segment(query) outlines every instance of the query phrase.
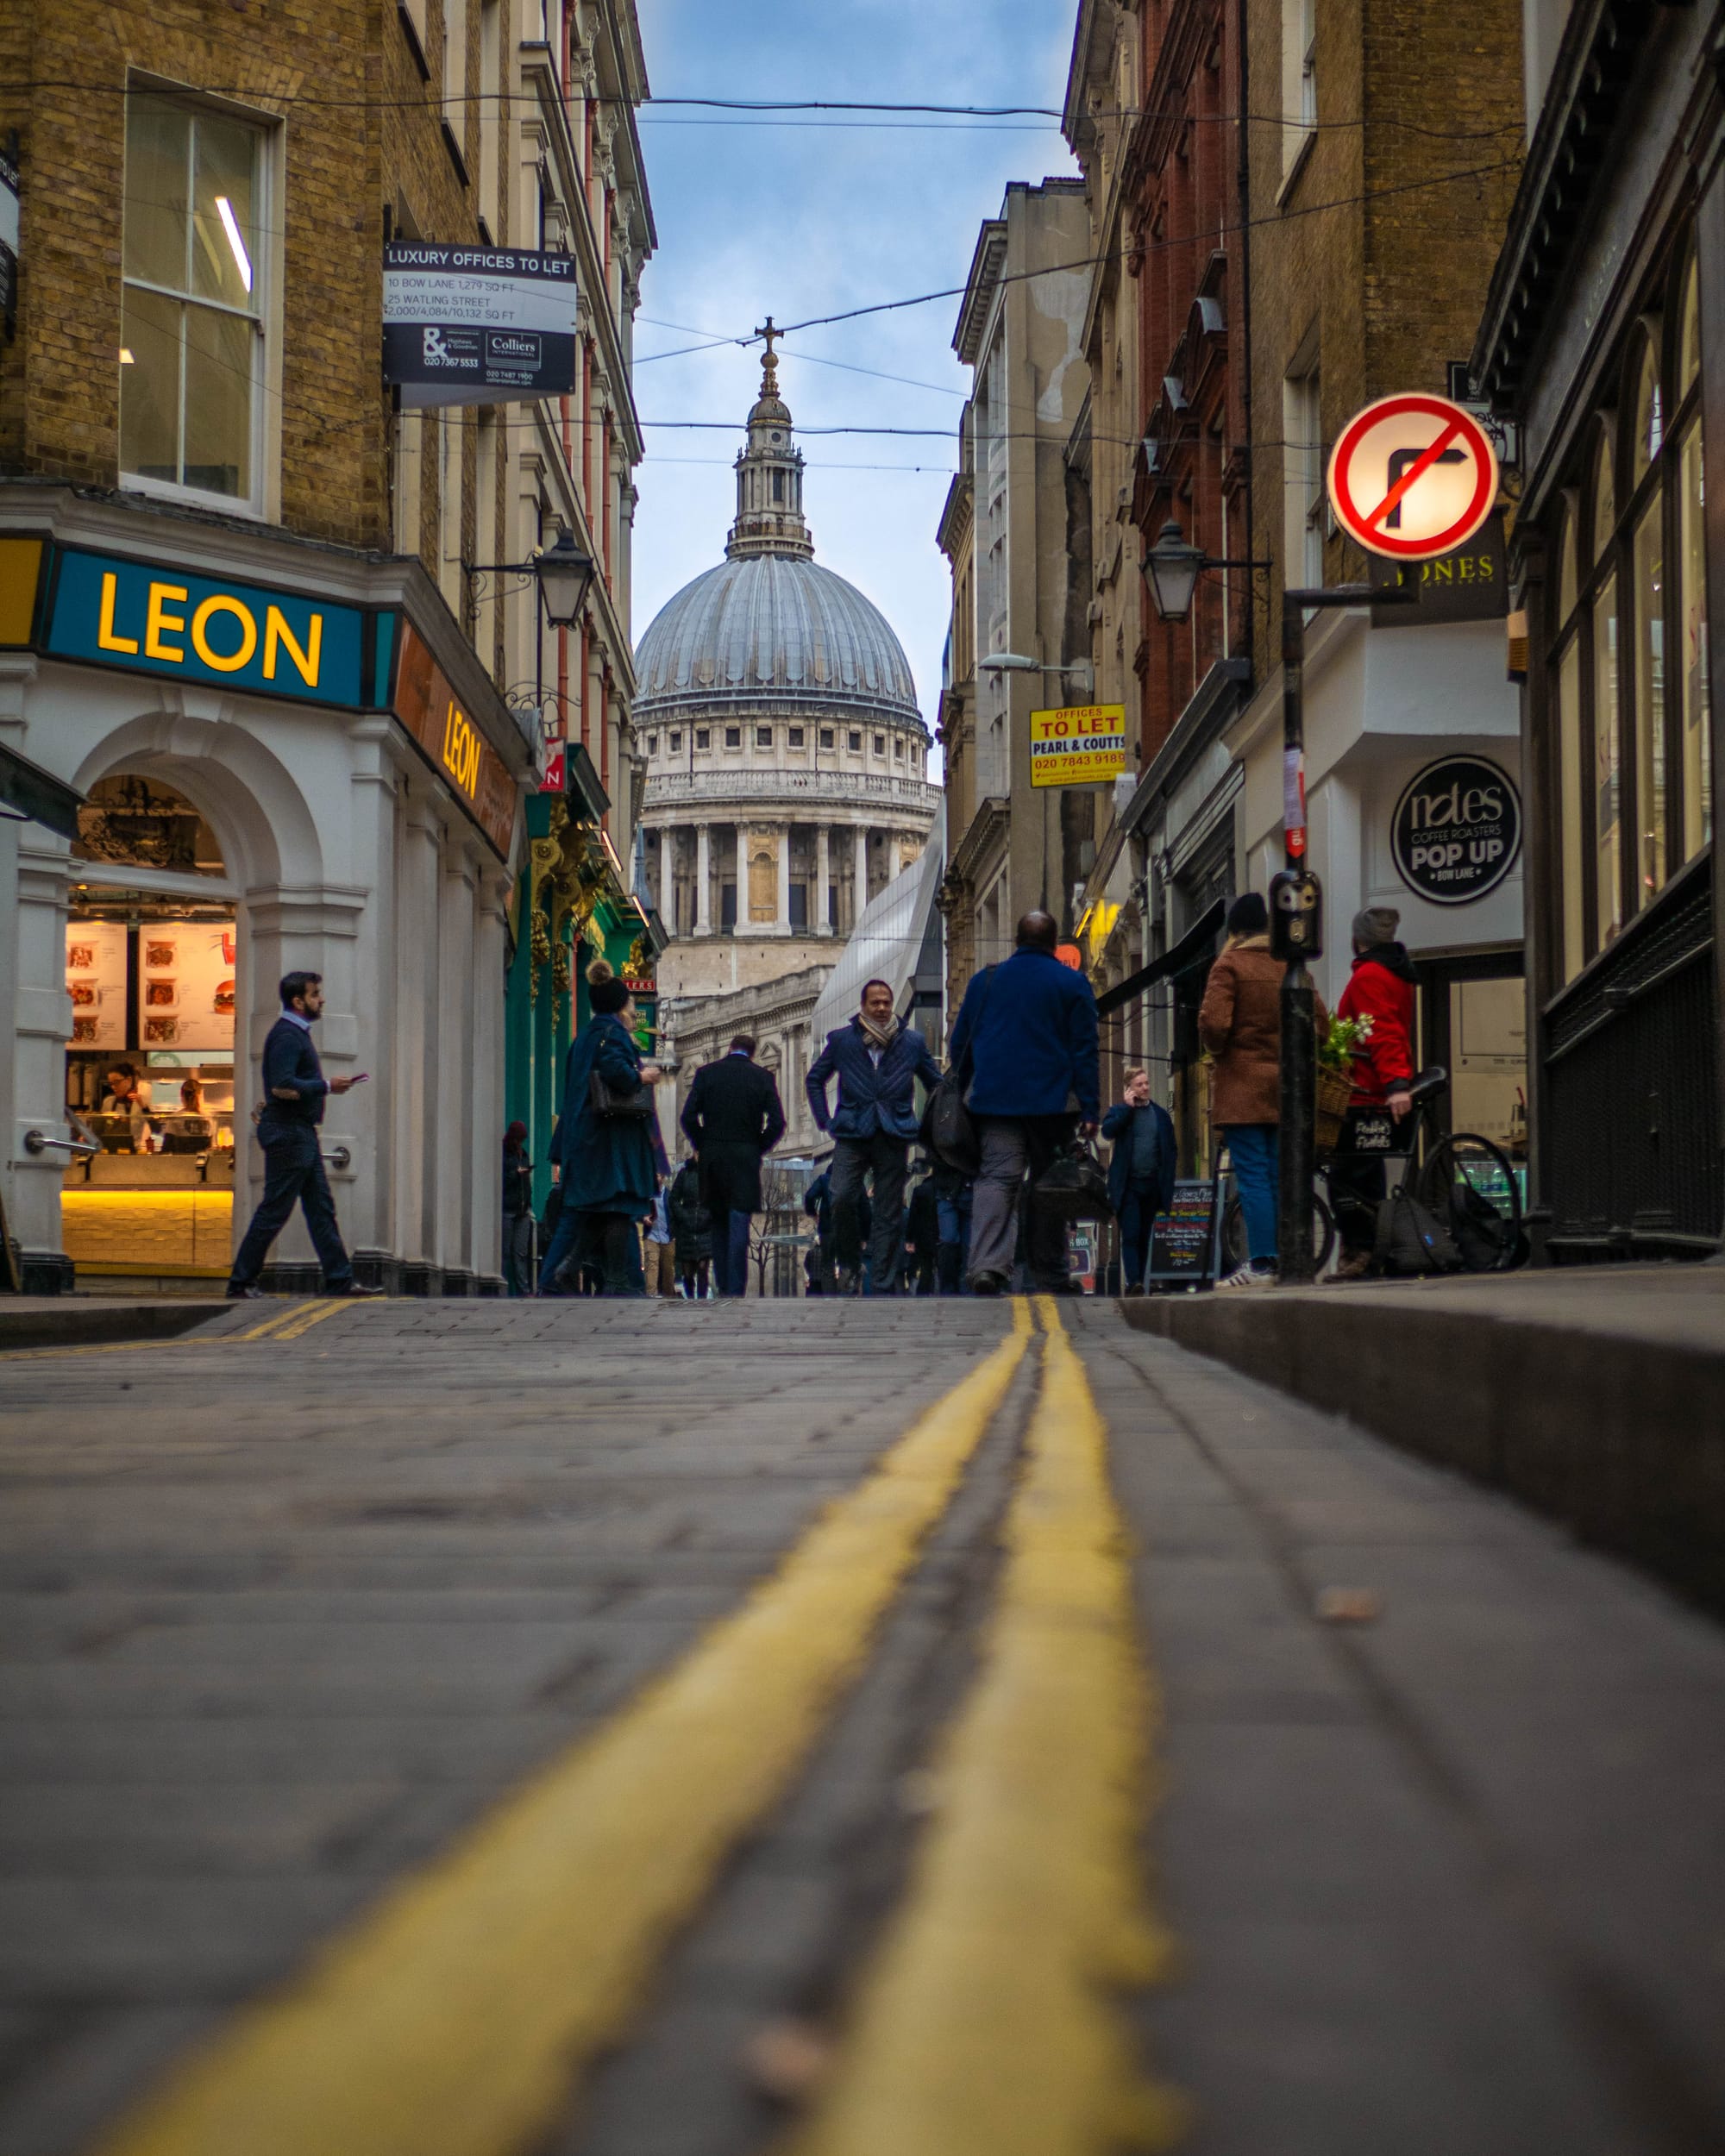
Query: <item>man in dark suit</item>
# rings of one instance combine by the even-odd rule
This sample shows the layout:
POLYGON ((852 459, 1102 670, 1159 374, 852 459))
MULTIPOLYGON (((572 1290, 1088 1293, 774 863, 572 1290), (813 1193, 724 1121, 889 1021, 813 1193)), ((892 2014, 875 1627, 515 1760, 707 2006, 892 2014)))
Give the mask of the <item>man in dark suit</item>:
POLYGON ((712 1269, 716 1294, 742 1296, 747 1292, 749 1217, 762 1207, 761 1161, 784 1133, 787 1120, 772 1074, 754 1065, 755 1038, 741 1034, 734 1038, 725 1056, 698 1070, 681 1115, 681 1128, 697 1152, 702 1201, 712 1217, 712 1269))
POLYGON ((914 1085, 919 1077, 931 1088, 939 1082, 941 1072, 919 1031, 903 1026, 894 1014, 893 989, 886 981, 872 980, 864 985, 858 1012, 849 1024, 830 1033, 805 1082, 816 1125, 835 1139, 831 1190, 840 1294, 859 1292, 862 1251, 858 1213, 865 1176, 873 1175, 873 1223, 870 1249, 870 1293, 897 1294, 904 1243, 904 1197, 910 1144, 919 1130, 914 1085), (839 1080, 837 1112, 829 1110, 828 1086, 835 1073, 839 1080))
POLYGON ((298 1203, 302 1206, 329 1294, 372 1294, 380 1291, 357 1287, 338 1226, 318 1138, 327 1094, 345 1094, 359 1077, 324 1078, 310 1030, 323 1007, 322 976, 297 970, 279 981, 282 1013, 266 1039, 262 1066, 263 1106, 256 1132, 266 1155, 265 1191, 235 1257, 227 1292, 230 1298, 254 1298, 261 1293, 255 1284, 273 1243, 298 1203))

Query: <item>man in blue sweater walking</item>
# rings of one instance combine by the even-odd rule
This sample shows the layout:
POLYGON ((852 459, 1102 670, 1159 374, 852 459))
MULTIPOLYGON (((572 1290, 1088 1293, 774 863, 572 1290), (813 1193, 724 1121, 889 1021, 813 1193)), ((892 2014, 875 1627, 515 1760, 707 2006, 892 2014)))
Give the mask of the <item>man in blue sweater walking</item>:
POLYGON ((279 985, 283 1012, 266 1038, 262 1063, 263 1106, 256 1133, 266 1156, 265 1189, 234 1263, 227 1293, 231 1298, 256 1298, 261 1292, 255 1284, 273 1241, 298 1203, 302 1206, 329 1294, 370 1295, 381 1291, 358 1287, 339 1230, 317 1135, 328 1094, 344 1094, 359 1077, 324 1078, 310 1031, 323 1006, 322 975, 299 970, 283 976, 279 985))
POLYGON ((865 1175, 874 1179, 869 1282, 872 1294, 897 1293, 904 1246, 904 1193, 910 1143, 919 1130, 913 1086, 919 1076, 932 1087, 942 1075, 921 1033, 901 1025, 894 1012, 894 992, 887 982, 872 979, 863 987, 858 1012, 848 1025, 830 1033, 805 1082, 816 1125, 834 1137, 831 1196, 839 1294, 857 1293, 862 1265, 861 1217, 865 1175), (840 1083, 837 1114, 829 1111, 827 1088, 835 1073, 840 1083))
POLYGON ((1030 1272, 1037 1292, 1070 1292, 1064 1220, 1035 1201, 1033 1184, 1074 1133, 1094 1134, 1100 1112, 1099 1024, 1095 996, 1088 981, 1057 957, 1057 926, 1051 916, 1038 909, 1019 921, 1013 956, 971 979, 951 1034, 950 1050, 954 1069, 970 1071, 965 1100, 979 1128, 982 1158, 974 1195, 968 1278, 972 1293, 993 1296, 1007 1291, 1015 1260, 1019 1199, 1027 1168, 1032 1187, 1027 1240, 1030 1272))

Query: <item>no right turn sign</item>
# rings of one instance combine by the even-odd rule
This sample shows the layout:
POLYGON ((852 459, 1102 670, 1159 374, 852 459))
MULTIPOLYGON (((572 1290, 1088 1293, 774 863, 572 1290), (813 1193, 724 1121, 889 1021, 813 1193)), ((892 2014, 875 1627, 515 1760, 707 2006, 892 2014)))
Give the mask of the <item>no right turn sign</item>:
POLYGON ((1498 489, 1498 464, 1493 446, 1477 420, 1461 406, 1438 396, 1408 393, 1381 398, 1357 414, 1342 432, 1329 462, 1328 492, 1337 519, 1352 537, 1371 552, 1401 561, 1423 560, 1447 553, 1471 539, 1491 511, 1498 489))

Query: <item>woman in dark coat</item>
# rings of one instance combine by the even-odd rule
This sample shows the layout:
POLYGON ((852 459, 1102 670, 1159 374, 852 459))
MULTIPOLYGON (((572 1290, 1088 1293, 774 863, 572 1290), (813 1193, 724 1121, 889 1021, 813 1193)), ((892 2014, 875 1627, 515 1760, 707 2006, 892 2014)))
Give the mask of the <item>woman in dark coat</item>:
POLYGON ((700 1200, 698 1167, 692 1157, 682 1163, 670 1186, 668 1200, 668 1222, 673 1233, 675 1266, 687 1300, 703 1299, 706 1294, 711 1254, 711 1216, 700 1200))
POLYGON ((629 1030, 634 1009, 626 987, 601 958, 587 968, 592 1017, 571 1044, 567 1060, 561 1112, 552 1149, 561 1170, 561 1213, 542 1269, 541 1293, 555 1293, 557 1277, 585 1238, 599 1261, 607 1297, 644 1294, 639 1274, 637 1222, 651 1212, 657 1189, 647 1116, 599 1116, 591 1102, 591 1081, 595 1071, 619 1094, 656 1082, 658 1066, 643 1062, 629 1030))

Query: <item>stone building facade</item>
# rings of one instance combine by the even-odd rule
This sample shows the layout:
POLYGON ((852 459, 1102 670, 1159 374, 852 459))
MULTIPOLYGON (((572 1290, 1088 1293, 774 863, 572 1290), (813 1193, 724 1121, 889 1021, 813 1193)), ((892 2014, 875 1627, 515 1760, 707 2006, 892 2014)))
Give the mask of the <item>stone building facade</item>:
POLYGON ((671 598, 639 641, 636 716, 649 774, 642 812, 649 882, 668 940, 657 969, 665 1044, 683 1062, 685 1040, 703 1041, 729 1024, 733 999, 745 998, 751 1031, 794 1029, 791 1006, 813 1003, 805 979, 824 980, 870 901, 923 853, 940 798, 925 776, 928 742, 908 665, 891 626, 861 592, 817 562, 803 507, 804 465, 769 350, 737 465, 737 508, 723 561, 671 598))
POLYGON ((1089 232, 1082 182, 1056 179, 1008 186, 1000 215, 982 225, 954 335, 953 348, 973 377, 960 428, 960 465, 938 530, 955 580, 943 730, 948 742, 946 870, 940 899, 947 924, 949 1010, 956 1010, 969 974, 1009 953, 1016 919, 1041 905, 1070 926, 1094 841, 1094 790, 1032 787, 1031 712, 1090 699, 1089 570, 1090 515, 1088 488, 1072 458, 1089 386, 1082 342, 1089 232))
MULTIPOLYGON (((609 777, 602 854, 627 859, 634 803, 628 609, 629 472, 641 448, 629 390, 629 320, 652 227, 630 110, 646 89, 632 8, 538 0, 304 0, 279 8, 178 0, 79 14, 41 0, 11 0, 0 12, 0 129, 19 129, 22 207, 17 338, 0 349, 0 746, 7 768, 57 786, 58 821, 0 824, 0 1123, 7 1130, 6 1210, 33 1285, 66 1285, 72 1270, 220 1277, 261 1177, 249 1130, 259 1048, 290 967, 325 975, 325 1061, 371 1079, 330 1106, 324 1142, 361 1275, 411 1292, 474 1292, 499 1285, 497 1150, 505 1117, 505 978, 524 856, 523 812, 567 732, 609 777), (568 398, 401 411, 379 367, 385 244, 391 238, 573 254, 580 369, 568 398), (68 1156, 67 1105, 91 1117, 110 1060, 133 1060, 158 1111, 189 1076, 209 1100, 204 1149, 68 1156), (502 576, 563 530, 597 565, 582 623, 548 630, 532 575, 502 576)), ((298 1224, 277 1245, 279 1284, 307 1286, 317 1277, 298 1224)))

